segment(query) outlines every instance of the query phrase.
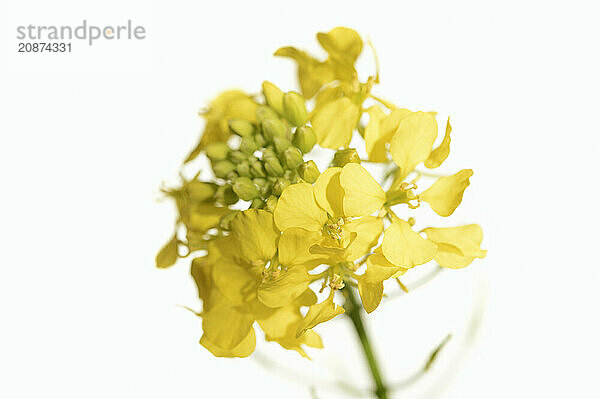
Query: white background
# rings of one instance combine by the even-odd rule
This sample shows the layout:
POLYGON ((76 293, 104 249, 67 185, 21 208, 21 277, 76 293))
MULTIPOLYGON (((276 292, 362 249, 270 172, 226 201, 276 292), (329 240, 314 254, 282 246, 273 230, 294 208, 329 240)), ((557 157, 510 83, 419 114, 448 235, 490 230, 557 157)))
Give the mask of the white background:
MULTIPOLYGON (((154 254, 170 234, 175 211, 170 204, 157 202, 161 182, 175 182, 180 162, 197 139, 202 124, 195 112, 220 90, 233 86, 256 92, 263 78, 294 89, 293 64, 270 56, 280 46, 293 45, 316 51, 315 33, 345 24, 373 40, 382 64, 382 84, 375 92, 404 107, 437 111, 452 116, 454 128, 449 171, 468 166, 476 170, 456 222, 479 222, 484 227, 489 258, 471 266, 486 275, 489 289, 484 323, 475 348, 446 392, 444 398, 570 397, 591 398, 600 396, 597 380, 600 329, 598 325, 599 281, 597 250, 598 197, 597 174, 599 92, 598 9, 596 1, 409 2, 345 1, 243 2, 41 1, 3 1, 0 11, 2 58, 0 69, 0 236, 0 398, 86 398, 309 397, 308 390, 271 374, 251 360, 215 359, 198 345, 201 322, 176 304, 198 307, 185 262, 166 272, 153 269, 154 254), (117 24, 130 19, 147 27, 147 39, 142 42, 99 43, 90 49, 81 44, 70 54, 16 54, 16 25, 78 23, 84 18, 98 24, 117 24)), ((383 328, 388 340, 401 342, 412 326, 388 310, 383 328)), ((326 343, 336 340, 335 329, 323 332, 326 343)), ((368 74, 373 63, 366 57, 360 64, 368 74)), ((470 278, 468 272, 456 272, 456 281, 470 278)))

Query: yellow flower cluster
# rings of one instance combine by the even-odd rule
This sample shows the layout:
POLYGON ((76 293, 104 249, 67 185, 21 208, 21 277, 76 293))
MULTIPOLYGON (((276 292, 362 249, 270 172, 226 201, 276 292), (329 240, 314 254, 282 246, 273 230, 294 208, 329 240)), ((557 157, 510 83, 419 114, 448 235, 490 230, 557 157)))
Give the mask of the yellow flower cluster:
POLYGON ((449 217, 461 202, 473 171, 464 169, 453 175, 439 178, 427 189, 419 193, 416 183, 421 174, 414 169, 422 163, 427 168, 438 168, 449 154, 451 126, 448 120, 442 142, 434 148, 438 130, 435 113, 409 110, 397 107, 372 95, 370 90, 379 80, 378 74, 360 83, 354 65, 364 47, 357 32, 347 28, 336 28, 327 33, 318 33, 317 39, 329 56, 323 61, 293 47, 280 48, 274 55, 295 59, 302 94, 294 92, 285 93, 270 82, 263 82, 264 102, 238 91, 226 91, 215 100, 204 114, 206 126, 202 139, 186 160, 205 154, 210 160, 215 177, 214 181, 184 180, 182 186, 166 192, 176 201, 179 212, 178 224, 185 227, 186 239, 175 234, 157 256, 157 267, 170 267, 178 258, 194 254, 191 271, 203 303, 201 344, 216 356, 243 357, 250 355, 255 347, 255 324, 263 329, 266 339, 306 356, 305 346, 319 348, 323 345, 314 327, 345 312, 336 302, 335 291, 358 288, 365 311, 374 312, 383 298, 383 281, 402 275, 412 268, 433 261, 443 267, 455 269, 467 266, 476 258, 483 258, 487 252, 481 249, 482 231, 478 224, 413 231, 414 218, 398 218, 392 207, 415 209, 424 201, 440 216, 449 217), (361 163, 356 150, 348 148, 352 137, 362 137, 369 162, 393 165, 393 183, 385 190, 361 163), (314 162, 303 158, 316 145, 337 150, 330 167, 320 173, 314 162), (325 294, 325 299, 319 303, 314 289, 325 294), (367 125, 360 124, 365 112, 369 116, 367 125), (307 100, 311 100, 312 110, 307 110, 307 100), (180 247, 187 248, 186 254, 180 254, 180 247))

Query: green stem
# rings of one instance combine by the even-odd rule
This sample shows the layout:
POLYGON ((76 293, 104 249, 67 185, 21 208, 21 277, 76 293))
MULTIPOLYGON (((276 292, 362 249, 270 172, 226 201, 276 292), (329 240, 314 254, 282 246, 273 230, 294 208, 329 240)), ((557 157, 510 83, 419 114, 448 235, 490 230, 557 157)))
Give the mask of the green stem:
POLYGON ((376 387, 375 394, 378 399, 387 399, 387 389, 380 372, 379 367, 368 337, 363 320, 362 308, 358 302, 355 293, 351 287, 347 287, 342 290, 346 299, 345 310, 346 310, 346 314, 351 320, 362 347, 365 356, 367 360, 370 371, 376 387))

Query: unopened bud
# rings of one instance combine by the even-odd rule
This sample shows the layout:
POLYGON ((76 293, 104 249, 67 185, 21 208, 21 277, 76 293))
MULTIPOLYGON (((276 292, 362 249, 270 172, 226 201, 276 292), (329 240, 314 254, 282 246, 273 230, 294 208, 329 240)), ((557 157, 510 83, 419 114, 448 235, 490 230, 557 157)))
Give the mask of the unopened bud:
POLYGON ((262 85, 263 93, 266 101, 268 105, 281 115, 283 115, 283 92, 276 86, 272 82, 264 81, 262 85))
POLYGON ((235 165, 231 162, 227 160, 221 160, 216 162, 215 162, 212 167, 214 173, 216 177, 222 178, 225 179, 229 173, 234 171, 235 169, 235 165))
POLYGON ((265 171, 262 164, 263 163, 256 159, 253 159, 250 163, 250 172, 253 177, 265 177, 266 175, 265 171))
POLYGON ((239 176, 247 177, 251 177, 250 166, 249 162, 248 161, 244 161, 236 165, 236 170, 239 176))
POLYGON ((273 194, 277 196, 281 195, 284 189, 290 185, 290 181, 284 178, 278 178, 274 184, 273 187, 273 194))
POLYGON ((291 143, 287 138, 283 137, 274 137, 273 141, 275 148, 276 152, 279 154, 281 153, 289 147, 291 146, 291 143))
POLYGON ((234 191, 231 185, 225 185, 218 188, 216 195, 218 202, 223 205, 226 206, 236 203, 239 199, 237 194, 234 191))
POLYGON ((259 196, 259 191, 253 181, 246 177, 238 177, 234 183, 233 188, 235 192, 242 200, 249 201, 259 196))
POLYGON ((283 111, 285 117, 292 125, 297 126, 302 126, 307 122, 308 118, 308 114, 306 109, 304 97, 300 94, 295 92, 289 92, 284 94, 283 99, 283 111))
POLYGON ((277 197, 272 195, 273 196, 268 197, 265 204, 265 209, 271 212, 274 212, 278 202, 278 198, 277 197))
POLYGON ((219 227, 223 230, 227 231, 230 230, 230 226, 232 221, 236 216, 240 212, 236 210, 229 213, 228 213, 222 217, 221 218, 219 222, 219 227))
POLYGON ((333 166, 338 167, 342 167, 349 163, 356 163, 361 164, 360 158, 355 148, 350 148, 346 149, 338 150, 335 154, 332 163, 333 166))
POLYGON ((258 148, 258 146, 253 136, 247 136, 242 138, 239 149, 242 152, 249 155, 253 154, 258 148))
POLYGON ((229 159, 236 164, 240 162, 244 161, 248 159, 248 155, 241 151, 231 151, 229 154, 229 159))
POLYGON ((278 118, 271 118, 263 120, 262 125, 263 134, 265 138, 268 142, 272 141, 274 137, 286 137, 288 132, 287 126, 285 125, 283 121, 278 118))
POLYGON ((290 169, 295 169, 303 163, 303 159, 301 151, 295 147, 288 147, 283 153, 283 158, 286 166, 290 169))
POLYGON ((262 134, 258 134, 254 136, 254 139, 258 148, 261 148, 265 146, 266 142, 266 141, 263 135, 262 134))
POLYGON ((264 167, 268 175, 273 176, 282 176, 284 172, 284 170, 281 164, 277 158, 278 157, 267 157, 269 158, 264 158, 264 167))
POLYGON ((302 126, 297 128, 294 134, 293 140, 293 144, 300 149, 303 153, 307 153, 313 148, 317 141, 316 135, 312 127, 308 126, 302 126))
POLYGON ((264 201, 258 198, 254 198, 251 203, 250 208, 255 209, 261 209, 264 207, 265 203, 264 201))
POLYGON ((302 179, 311 184, 315 182, 318 177, 319 177, 320 173, 317 166, 314 161, 310 160, 305 162, 297 168, 299 174, 302 179))
POLYGON ((212 161, 218 161, 226 159, 230 151, 230 149, 226 143, 222 142, 215 142, 207 145, 205 149, 206 154, 208 158, 212 161))
POLYGON ((249 121, 242 119, 231 119, 228 123, 231 131, 239 136, 244 137, 250 136, 254 134, 256 130, 255 126, 249 121))
POLYGON ((190 182, 185 185, 185 189, 187 192, 191 200, 197 202, 203 202, 213 198, 218 187, 213 183, 202 182, 195 180, 190 182))
POLYGON ((257 108, 256 113, 257 118, 258 122, 262 124, 263 121, 267 119, 275 119, 279 118, 279 116, 276 111, 272 108, 268 106, 264 105, 262 105, 257 108))

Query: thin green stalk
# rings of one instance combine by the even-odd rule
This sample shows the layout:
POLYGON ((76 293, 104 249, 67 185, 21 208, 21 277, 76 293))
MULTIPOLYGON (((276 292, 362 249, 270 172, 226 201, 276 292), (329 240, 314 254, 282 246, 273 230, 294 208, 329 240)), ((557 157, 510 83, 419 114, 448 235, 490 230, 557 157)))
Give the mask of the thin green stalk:
POLYGON ((380 372, 379 367, 365 328, 363 321, 363 314, 362 308, 358 302, 355 294, 353 288, 347 287, 342 290, 346 299, 345 310, 347 315, 352 322, 355 330, 360 342, 376 387, 375 394, 378 399, 387 399, 387 389, 380 372))

